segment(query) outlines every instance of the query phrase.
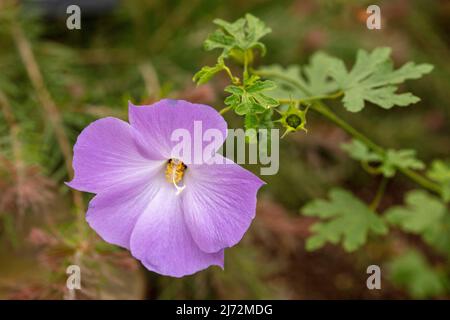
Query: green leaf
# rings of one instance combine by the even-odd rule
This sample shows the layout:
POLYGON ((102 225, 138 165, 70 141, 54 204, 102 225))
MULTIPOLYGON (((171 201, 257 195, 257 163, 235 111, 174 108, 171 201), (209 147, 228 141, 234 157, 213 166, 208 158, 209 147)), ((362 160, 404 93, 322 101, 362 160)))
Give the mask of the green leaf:
POLYGON ((426 231, 421 234, 425 242, 431 246, 439 252, 445 255, 450 256, 450 214, 447 212, 442 218, 433 225, 430 226, 426 231))
POLYGON ((422 237, 425 242, 440 252, 449 255, 450 251, 450 215, 445 205, 437 198, 422 190, 410 191, 406 196, 406 206, 395 206, 389 209, 385 213, 385 218, 388 223, 399 227, 404 231, 419 235, 422 237))
POLYGON ((260 113, 266 111, 266 108, 257 103, 255 103, 250 101, 246 101, 239 104, 235 107, 235 111, 238 115, 242 115, 260 113))
POLYGON ((433 70, 433 66, 426 64, 415 65, 412 61, 395 70, 389 57, 391 52, 390 48, 378 48, 369 53, 363 50, 359 50, 357 54, 356 61, 351 71, 347 71, 346 67, 341 60, 334 58, 329 60, 333 66, 329 69, 331 77, 337 82, 340 89, 344 91, 343 103, 345 108, 352 112, 357 112, 363 109, 366 101, 370 102, 386 109, 390 109, 394 106, 406 106, 410 104, 418 102, 419 98, 410 93, 398 94, 396 85, 401 83, 409 79, 417 79, 433 70))
POLYGON ((303 72, 305 76, 305 87, 310 95, 325 95, 333 92, 338 89, 337 85, 330 77, 330 71, 333 66, 333 58, 330 56, 322 52, 318 52, 313 55, 310 60, 309 64, 303 67, 303 72))
POLYGON ((391 177, 395 175, 396 169, 400 168, 405 169, 409 169, 420 170, 425 168, 424 163, 417 159, 415 150, 408 149, 404 149, 398 150, 388 149, 382 161, 382 164, 380 168, 383 174, 387 177, 391 177))
POLYGON ((249 114, 262 113, 271 108, 278 105, 278 101, 264 94, 265 91, 272 90, 276 87, 274 82, 267 80, 261 80, 257 77, 251 77, 244 86, 245 87, 232 85, 226 87, 225 91, 232 94, 226 98, 224 102, 227 105, 232 107, 238 115, 244 115, 249 114))
POLYGON ((242 87, 233 85, 229 85, 223 90, 226 92, 228 92, 238 96, 244 94, 244 89, 242 87))
POLYGON ((274 80, 277 84, 277 89, 272 96, 279 98, 286 98, 301 99, 310 96, 316 96, 330 94, 338 89, 337 83, 330 78, 330 68, 333 67, 333 58, 322 52, 318 52, 312 56, 308 64, 301 68, 299 66, 293 65, 284 68, 278 65, 266 66, 259 69, 258 72, 261 76, 274 80))
POLYGON ((342 144, 341 148, 349 154, 349 156, 356 160, 366 162, 380 162, 380 165, 376 168, 386 177, 391 177, 395 175, 397 169, 401 168, 404 169, 412 169, 417 170, 424 169, 425 167, 424 163, 417 159, 415 150, 405 149, 398 150, 388 149, 384 155, 380 155, 370 150, 365 144, 358 140, 354 139, 350 143, 342 144))
POLYGON ((262 91, 268 90, 272 90, 276 88, 276 84, 272 81, 267 80, 261 81, 262 80, 258 81, 254 81, 251 85, 247 86, 246 91, 250 93, 256 93, 262 91))
POLYGON ((445 162, 441 160, 436 160, 432 162, 431 167, 427 172, 427 176, 432 180, 440 184, 442 191, 442 197, 444 201, 449 202, 450 200, 450 162, 445 162))
MULTIPOLYGON (((260 129, 270 129, 273 127, 273 123, 272 119, 273 111, 272 109, 268 109, 263 112, 258 114, 247 113, 245 117, 245 123, 244 125, 246 130, 253 129, 257 130, 260 129)), ((256 143, 258 140, 258 136, 256 131, 254 134, 250 134, 246 137, 249 143, 256 143)), ((270 134, 269 132, 266 138, 270 140, 270 134)))
POLYGON ((354 139, 351 142, 342 144, 341 148, 348 153, 350 157, 356 160, 361 161, 369 162, 376 161, 381 161, 382 159, 379 155, 371 151, 370 150, 365 144, 358 140, 354 139))
POLYGON ((306 246, 307 250, 315 250, 321 247, 327 242, 336 244, 342 241, 343 248, 347 251, 353 251, 359 248, 366 242, 369 232, 380 235, 386 234, 388 230, 382 219, 375 214, 367 205, 347 191, 340 189, 332 189, 329 194, 330 201, 322 200, 315 200, 307 204, 302 211, 304 215, 318 217, 324 220, 313 225, 311 229, 313 235, 307 239, 306 246))
POLYGON ((265 66, 258 69, 257 73, 263 77, 272 80, 277 84, 277 88, 273 90, 272 95, 274 97, 280 99, 290 98, 295 99, 301 99, 307 96, 303 91, 298 88, 298 85, 304 85, 304 80, 300 74, 300 70, 299 66, 292 65, 285 68, 278 65, 272 65, 270 66, 265 66))
POLYGON ((413 190, 408 193, 405 198, 406 206, 396 206, 387 210, 385 217, 390 224, 398 226, 405 231, 417 234, 421 234, 425 232, 435 225, 439 224, 446 211, 446 207, 435 197, 422 190, 413 190))
POLYGON ((394 71, 390 57, 390 48, 377 48, 370 53, 359 49, 355 64, 352 69, 348 72, 343 61, 320 52, 313 55, 308 65, 301 69, 297 66, 290 66, 285 69, 277 65, 259 68, 258 72, 261 76, 278 81, 278 89, 273 95, 278 98, 287 98, 300 99, 312 96, 326 95, 340 90, 344 91, 343 102, 345 108, 350 111, 355 112, 363 110, 366 100, 383 108, 388 109, 394 106, 405 106, 418 102, 419 98, 410 93, 396 93, 397 85, 409 79, 417 79, 431 71, 433 67, 428 64, 417 65, 411 62, 407 63, 398 69, 394 71))
POLYGON ((221 28, 210 34, 204 44, 205 50, 222 49, 221 57, 228 58, 233 49, 243 52, 247 51, 247 50, 256 48, 260 50, 264 56, 266 49, 264 44, 259 41, 261 38, 271 32, 271 29, 266 26, 261 20, 250 14, 246 14, 245 18, 241 18, 232 23, 219 19, 214 20, 214 23, 221 28))
POLYGON ((204 48, 209 51, 211 50, 218 49, 222 49, 223 51, 221 55, 221 57, 228 57, 229 53, 233 48, 235 45, 235 39, 221 30, 216 30, 216 31, 209 35, 209 37, 205 40, 204 44, 204 48))
POLYGON ((387 48, 378 48, 369 53, 361 49, 358 50, 355 64, 351 71, 348 72, 343 62, 336 58, 334 59, 335 68, 330 70, 332 76, 342 88, 353 87, 373 73, 389 59, 391 49, 387 48))
POLYGON ((397 286, 406 289, 411 296, 416 299, 423 299, 432 297, 436 297, 445 293, 446 289, 446 283, 444 275, 430 266, 423 256, 418 252, 412 250, 396 258, 389 263, 390 277, 391 281, 397 286))
POLYGON ((205 84, 206 83, 217 73, 223 70, 225 66, 224 65, 223 61, 219 61, 214 67, 206 66, 202 67, 202 69, 195 74, 193 78, 193 81, 197 83, 197 85, 205 84))

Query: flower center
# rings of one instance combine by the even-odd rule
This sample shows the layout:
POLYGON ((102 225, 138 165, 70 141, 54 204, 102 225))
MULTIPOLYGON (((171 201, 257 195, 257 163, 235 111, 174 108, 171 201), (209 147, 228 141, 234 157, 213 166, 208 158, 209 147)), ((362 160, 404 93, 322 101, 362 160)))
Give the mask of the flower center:
POLYGON ((177 159, 169 159, 167 165, 165 173, 166 179, 166 180, 174 185, 177 191, 176 193, 177 195, 181 193, 184 189, 187 186, 183 185, 181 186, 177 184, 182 181, 186 168, 187 170, 187 166, 181 161, 177 159))

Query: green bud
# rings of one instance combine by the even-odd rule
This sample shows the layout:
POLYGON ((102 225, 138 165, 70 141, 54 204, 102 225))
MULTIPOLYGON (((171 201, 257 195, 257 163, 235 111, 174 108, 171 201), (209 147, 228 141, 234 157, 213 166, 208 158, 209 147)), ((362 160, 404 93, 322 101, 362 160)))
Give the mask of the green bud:
POLYGON ((279 120, 283 127, 285 127, 286 131, 283 136, 290 132, 294 132, 296 131, 303 130, 307 133, 306 124, 306 114, 308 110, 309 106, 307 106, 303 111, 299 108, 298 104, 291 103, 287 111, 281 113, 282 117, 279 120))
POLYGON ((244 64, 245 58, 244 59, 245 53, 247 56, 249 66, 250 65, 253 63, 254 57, 253 51, 250 49, 244 51, 238 48, 235 48, 231 50, 229 54, 231 58, 233 58, 234 61, 242 65, 244 64))

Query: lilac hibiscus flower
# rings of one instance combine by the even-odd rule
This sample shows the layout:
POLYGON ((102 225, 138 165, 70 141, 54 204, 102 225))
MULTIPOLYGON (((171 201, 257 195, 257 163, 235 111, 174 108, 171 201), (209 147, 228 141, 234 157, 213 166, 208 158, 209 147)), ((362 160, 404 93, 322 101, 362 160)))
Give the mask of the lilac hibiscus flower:
MULTIPOLYGON (((173 132, 180 128, 194 135, 195 123, 201 123, 203 130, 212 129, 219 130, 222 136, 219 147, 226 136, 226 123, 217 111, 208 106, 177 100, 162 100, 150 106, 129 106, 129 123, 110 117, 95 121, 82 131, 75 144, 73 165, 76 177, 67 184, 74 189, 97 194, 90 203, 86 218, 91 227, 107 242, 129 249, 134 257, 141 261, 146 268, 160 274, 178 277, 194 273, 211 265, 217 265, 223 268, 225 248, 231 247, 240 241, 255 215, 257 190, 264 184, 258 177, 217 153, 215 149, 210 159, 204 159, 201 163, 189 161, 182 156, 173 159, 173 150, 177 142, 172 139, 173 132), (222 161, 210 161, 213 157, 222 161)), ((203 151, 208 145, 203 140, 200 147, 203 151)))

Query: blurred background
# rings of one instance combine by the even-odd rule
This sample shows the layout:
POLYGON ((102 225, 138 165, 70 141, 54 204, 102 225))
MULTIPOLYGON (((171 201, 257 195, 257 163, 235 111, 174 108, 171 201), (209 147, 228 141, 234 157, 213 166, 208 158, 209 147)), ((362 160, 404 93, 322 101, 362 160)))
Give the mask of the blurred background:
MULTIPOLYGON (((389 111, 371 107, 355 115, 341 111, 340 115, 385 147, 417 149, 420 158, 427 162, 435 158, 450 158, 450 1, 402 0, 376 1, 323 0, 171 1, 166 0, 28 1, 0 0, 0 299, 170 299, 175 298, 198 299, 345 299, 450 298, 450 235, 445 248, 432 248, 417 237, 394 231, 387 236, 370 241, 361 249, 351 255, 338 246, 328 245, 314 252, 305 251, 304 244, 314 219, 303 217, 299 210, 308 200, 325 196, 332 186, 344 186, 364 200, 370 200, 379 184, 340 150, 339 144, 349 139, 344 132, 312 114, 307 132, 288 135, 280 144, 280 172, 275 176, 263 177, 269 183, 260 191, 256 219, 241 243, 226 251, 225 270, 214 267, 181 279, 160 276, 147 271, 124 250, 104 243, 87 225, 83 217, 90 196, 69 190, 62 182, 70 180, 72 147, 78 134, 87 124, 101 117, 114 116, 127 120, 127 101, 147 105, 165 96, 222 107, 227 78, 219 76, 209 84, 196 87, 190 79, 201 66, 214 64, 216 55, 202 50, 202 42, 213 29, 212 19, 217 18, 233 21, 250 11, 274 30, 264 39, 269 51, 260 64, 302 64, 319 49, 352 63, 358 48, 392 47, 396 66, 411 60, 435 65, 434 71, 423 79, 409 82, 405 86, 423 100, 408 108, 395 108, 389 111), (82 14, 81 30, 67 30, 65 9, 68 4, 80 4, 82 14), (82 290, 66 290, 66 266, 80 264, 82 272, 82 290), (366 9, 371 3, 381 6, 382 30, 366 29, 366 9), (382 290, 368 290, 366 269, 371 263, 382 267, 382 290)), ((398 175, 389 185, 380 207, 402 203, 404 194, 415 185, 398 175)), ((231 127, 242 127, 242 119, 228 113, 224 116, 231 127)))

